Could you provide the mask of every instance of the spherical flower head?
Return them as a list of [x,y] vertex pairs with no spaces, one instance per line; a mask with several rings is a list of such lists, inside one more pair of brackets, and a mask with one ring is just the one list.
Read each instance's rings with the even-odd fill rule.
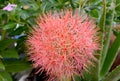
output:
[[85,69],[87,69],[88,64],[91,64],[91,59],[95,60],[94,54],[95,50],[97,50],[99,49],[98,36],[98,30],[96,27],[96,26],[92,20],[88,20],[90,19],[86,16],[80,15],[76,13],[73,14],[72,11],[68,11],[55,12],[47,14],[44,14],[37,19],[37,22],[38,26],[33,28],[29,35],[28,36],[27,42],[28,48],[28,55],[30,56],[30,60],[33,61],[33,66],[36,68],[40,67],[39,71],[38,72],[45,70],[46,72],[50,77],[48,81],[61,81],[65,78],[69,78],[73,77],[74,74],[80,75],[81,76],[82,71]]

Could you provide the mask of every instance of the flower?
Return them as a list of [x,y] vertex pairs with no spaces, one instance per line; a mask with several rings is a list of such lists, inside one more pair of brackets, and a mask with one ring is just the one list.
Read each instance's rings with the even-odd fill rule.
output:
[[28,47],[28,54],[30,58],[31,61],[33,61],[33,64],[34,68],[40,68],[38,72],[43,71],[44,71],[44,69],[49,76],[49,80],[47,81],[61,81],[65,78],[68,79],[72,77],[73,77],[74,74],[81,76],[82,71],[85,69],[87,69],[88,65],[91,64],[91,59],[95,60],[94,54],[95,50],[98,50],[99,48],[98,38],[99,38],[96,26],[92,20],[89,20],[89,18],[85,16],[77,14],[73,14],[72,11],[63,11],[60,13],[56,12],[47,14],[43,14],[37,21],[38,26],[33,28],[33,29],[28,36],[27,42],[26,43]]
[[3,8],[3,10],[12,11],[14,7],[18,6],[14,4],[10,4],[10,2],[8,5]]

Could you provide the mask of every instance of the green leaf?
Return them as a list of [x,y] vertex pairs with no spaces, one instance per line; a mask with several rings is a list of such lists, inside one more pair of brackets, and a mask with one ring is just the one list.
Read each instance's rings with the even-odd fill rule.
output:
[[18,14],[18,16],[24,20],[30,17],[29,13],[26,11],[21,10]]
[[34,0],[19,0],[20,4],[21,3],[27,4],[35,2]]
[[119,34],[109,49],[105,60],[103,66],[101,70],[101,75],[105,75],[110,69],[117,55],[118,49],[119,51],[120,43],[120,34]]
[[6,71],[11,72],[18,72],[26,70],[31,68],[31,66],[29,62],[18,60],[5,60],[4,62],[3,60],[5,67]]
[[17,23],[13,22],[10,22],[4,26],[3,27],[4,30],[14,28],[15,27]]
[[0,74],[0,81],[5,81],[4,77]]
[[20,35],[22,33],[27,30],[28,30],[28,28],[24,26],[21,26],[19,27],[15,30],[13,31],[12,29],[10,32],[10,36]]
[[14,44],[14,42],[17,40],[13,39],[6,39],[8,40],[4,40],[0,41],[0,50],[3,50]]
[[114,70],[107,75],[102,81],[118,81],[120,78],[120,66],[117,66]]
[[98,18],[99,16],[98,11],[95,9],[91,11],[90,14],[92,17]]
[[0,69],[5,70],[5,67],[1,60],[0,61]]
[[57,5],[55,1],[49,0],[51,1],[43,2],[42,5],[42,12],[44,12],[48,10],[49,10],[56,5]]
[[117,14],[120,15],[120,0],[116,0],[116,9],[115,9]]
[[[0,74],[4,80],[2,81],[13,81],[11,75],[9,73],[5,71],[1,71]],[[0,81],[1,81],[1,80],[0,79]]]
[[76,75],[74,75],[73,79],[74,77],[74,81],[82,81],[80,76]]
[[0,10],[0,16],[3,16],[1,15],[6,14],[6,11]]
[[17,51],[14,49],[7,49],[9,50],[5,50],[1,52],[2,57],[5,58],[19,58]]
[[33,4],[28,5],[32,7],[34,11],[38,10],[39,8],[39,6],[35,3],[31,3]]
[[0,59],[3,58],[0,54]]

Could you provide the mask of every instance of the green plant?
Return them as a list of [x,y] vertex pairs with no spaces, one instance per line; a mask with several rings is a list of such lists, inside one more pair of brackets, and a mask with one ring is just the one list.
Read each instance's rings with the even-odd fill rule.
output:
[[[71,9],[74,11],[78,11],[78,13],[82,13],[81,12],[86,14],[93,19],[96,23],[98,28],[100,28],[101,42],[101,51],[98,51],[98,57],[96,54],[96,58],[98,58],[98,62],[94,63],[94,67],[90,67],[88,72],[83,72],[83,77],[81,77],[75,76],[75,80],[78,81],[116,81],[120,79],[120,66],[117,66],[113,71],[109,71],[118,53],[120,45],[120,32],[113,29],[113,28],[118,26],[120,23],[120,0],[0,0],[0,81],[13,81],[14,77],[13,73],[18,73],[22,71],[27,70],[31,68],[31,63],[27,61],[28,59],[25,52],[26,48],[24,43],[26,39],[26,35],[29,31],[29,29],[35,25],[36,25],[35,19],[41,14],[50,11],[65,9]],[[18,6],[14,7],[12,11],[3,10],[3,8],[9,4],[9,3],[17,5]],[[110,46],[110,41],[112,33],[115,37],[115,39],[111,45]]]

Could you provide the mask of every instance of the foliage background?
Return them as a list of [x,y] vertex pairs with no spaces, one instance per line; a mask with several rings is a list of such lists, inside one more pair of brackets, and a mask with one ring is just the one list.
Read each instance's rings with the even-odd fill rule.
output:
[[[119,51],[120,41],[120,32],[119,34],[120,28],[120,0],[0,0],[0,81],[16,81],[15,76],[17,74],[21,72],[21,71],[25,71],[31,69],[31,63],[26,60],[28,60],[25,52],[26,48],[24,43],[25,43],[27,33],[28,33],[30,28],[36,25],[35,19],[39,17],[40,14],[45,13],[48,11],[65,9],[69,9],[78,10],[80,14],[80,12],[85,13],[93,19],[94,19],[98,27],[100,27],[101,36],[102,42],[101,40],[101,45],[102,49],[99,56],[97,56],[99,61],[95,64],[95,67],[90,67],[89,69],[89,73],[84,72],[83,75],[85,76],[81,78],[77,76],[75,76],[75,80],[78,81],[116,81],[120,79],[120,66],[119,66],[111,72],[109,72],[110,69],[117,55],[118,49]],[[6,11],[2,8],[8,5],[8,3],[15,4],[18,6],[12,11]],[[111,36],[111,35],[115,35],[115,40],[111,45],[109,48],[109,44]]]

